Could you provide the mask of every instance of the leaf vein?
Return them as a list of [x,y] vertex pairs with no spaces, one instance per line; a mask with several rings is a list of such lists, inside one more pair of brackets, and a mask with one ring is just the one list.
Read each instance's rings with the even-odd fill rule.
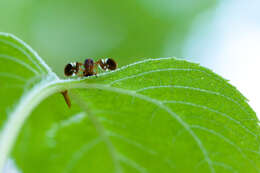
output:
[[243,150],[232,141],[221,134],[212,129],[209,129],[205,127],[203,127],[199,125],[190,125],[191,128],[199,129],[205,131],[214,135],[222,139],[227,143],[232,146],[247,160],[256,168],[257,171],[258,169],[258,173],[260,171],[257,167],[255,163],[244,154]]
[[224,113],[220,112],[216,110],[203,105],[200,105],[188,102],[182,101],[168,100],[166,101],[166,100],[162,102],[164,103],[171,103],[176,104],[174,103],[187,105],[191,106],[207,110],[208,111],[216,113],[222,116],[227,118],[237,124],[252,135],[258,138],[260,136],[254,133],[245,126],[239,121]]
[[209,90],[198,88],[186,86],[174,85],[161,85],[159,86],[151,86],[143,88],[136,90],[136,92],[141,92],[146,90],[162,88],[178,88],[190,90],[193,90],[201,92],[210,94],[215,95],[217,95],[223,97],[228,100],[234,103],[239,106],[240,109],[247,114],[250,115],[248,111],[237,101],[228,96],[225,95],[220,93],[221,92],[217,92]]
[[40,73],[37,71],[32,67],[28,64],[19,59],[13,57],[8,55],[0,54],[0,58],[9,60],[14,62],[23,66],[37,75]]
[[30,55],[25,51],[27,50],[25,50],[21,47],[16,44],[6,40],[0,39],[0,42],[4,43],[12,47],[20,52],[30,60],[40,71],[40,73],[44,73],[44,69],[30,56],[32,55]]

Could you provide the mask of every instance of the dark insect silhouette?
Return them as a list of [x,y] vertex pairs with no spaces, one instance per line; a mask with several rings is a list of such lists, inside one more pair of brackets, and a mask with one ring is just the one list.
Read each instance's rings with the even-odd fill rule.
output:
[[[88,58],[83,62],[85,63],[76,62],[72,62],[66,65],[64,69],[64,72],[65,76],[71,76],[86,77],[90,76],[97,75],[98,71],[97,68],[99,67],[103,70],[107,71],[108,70],[116,70],[117,66],[117,65],[116,61],[110,58],[102,59],[97,60],[99,61],[94,62],[94,60],[90,58]],[[68,90],[66,90],[61,92],[69,108],[71,107],[71,102],[68,94]]]

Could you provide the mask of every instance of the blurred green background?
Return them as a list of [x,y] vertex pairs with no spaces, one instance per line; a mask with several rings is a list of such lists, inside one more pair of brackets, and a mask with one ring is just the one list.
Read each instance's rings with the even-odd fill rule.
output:
[[166,57],[171,56],[182,57],[182,50],[186,39],[196,17],[207,10],[216,6],[217,0],[116,0],[76,0],[72,1],[66,0],[0,0],[0,31],[14,34],[33,47],[39,54],[53,69],[57,73],[63,77],[63,68],[66,63],[73,61],[82,61],[87,57],[97,58],[106,57],[112,57],[117,60],[120,66],[148,57]]

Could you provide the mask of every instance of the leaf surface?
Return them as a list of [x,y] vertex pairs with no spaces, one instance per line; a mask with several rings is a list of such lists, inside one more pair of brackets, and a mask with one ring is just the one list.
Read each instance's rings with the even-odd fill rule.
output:
[[[82,79],[69,79],[63,80],[57,77],[33,50],[13,36],[1,34],[0,51],[2,64],[7,64],[0,70],[0,90],[2,99],[1,119],[0,123],[3,127],[0,146],[0,169],[10,152],[19,167],[23,172],[80,172],[222,172],[260,172],[260,145],[258,120],[252,109],[248,106],[247,101],[240,93],[224,79],[205,68],[193,63],[173,58],[161,58],[149,59],[122,67],[115,71],[102,73],[98,75]],[[60,92],[68,88],[72,103],[72,108],[68,109]],[[20,87],[10,87],[19,84]]]

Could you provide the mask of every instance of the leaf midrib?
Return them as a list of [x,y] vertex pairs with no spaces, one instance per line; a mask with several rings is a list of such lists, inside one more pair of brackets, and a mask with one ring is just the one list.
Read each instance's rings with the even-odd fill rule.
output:
[[[81,83],[77,80],[56,80],[49,82],[47,80],[46,87],[39,91],[43,96],[44,97],[39,97],[38,103],[39,101],[39,103],[47,97],[57,92],[59,92],[65,89],[82,88],[93,88],[105,90],[119,93],[133,96],[151,103],[155,105],[165,111],[174,118],[188,131],[195,141],[202,152],[209,166],[210,171],[214,173],[214,169],[212,165],[212,162],[209,158],[208,154],[202,143],[195,133],[193,131],[186,122],[185,122],[175,113],[161,102],[144,95],[139,94],[134,91],[128,90],[112,87],[108,85],[96,84],[89,84]],[[10,153],[11,149],[14,144],[17,137],[19,133],[19,130],[25,122],[28,117],[33,109],[38,105],[36,105],[30,108],[31,104],[27,104],[28,109],[32,109],[29,111],[27,115],[21,115],[19,114],[11,115],[7,122],[2,135],[10,136],[14,135],[15,137],[12,141],[8,141],[4,140],[5,142],[10,143],[9,144],[3,153],[5,153],[0,161],[0,171],[3,165],[3,160],[5,161]],[[19,116],[23,118],[21,122],[16,120],[16,124],[15,126],[11,125],[14,123],[8,124],[14,120],[11,119],[18,118],[19,120]],[[44,96],[44,92],[48,92],[48,94]],[[7,134],[5,133],[10,133],[13,132],[16,134]],[[0,142],[0,146],[1,146],[1,141],[3,141],[2,139]],[[9,130],[10,127],[13,130]],[[1,151],[2,147],[0,147],[0,151]],[[37,93],[35,93],[36,97]],[[23,103],[21,104],[25,104],[27,103]],[[32,98],[34,98],[33,95]],[[9,138],[6,139],[9,140]],[[15,109],[14,112],[16,111]]]
[[215,172],[212,162],[208,155],[206,148],[203,145],[201,141],[194,132],[189,126],[186,122],[181,119],[179,115],[174,112],[168,107],[163,104],[162,102],[149,97],[141,94],[139,94],[134,91],[123,89],[112,87],[110,85],[92,84],[79,84],[78,87],[74,87],[77,88],[89,88],[100,89],[114,92],[122,94],[130,95],[148,102],[153,104],[165,111],[171,116],[179,122],[183,127],[192,137],[195,141],[200,149],[207,163],[208,163],[209,169],[211,172]]

